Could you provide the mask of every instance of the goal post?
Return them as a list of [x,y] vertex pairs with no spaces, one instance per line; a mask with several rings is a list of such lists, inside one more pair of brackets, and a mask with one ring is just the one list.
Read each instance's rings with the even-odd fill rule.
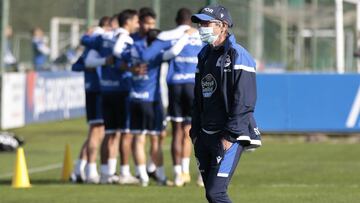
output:
[[[340,73],[344,73],[345,71],[345,53],[344,49],[345,45],[344,34],[344,21],[343,4],[346,3],[354,4],[356,7],[356,34],[357,48],[359,48],[360,46],[360,1],[358,0],[335,0],[335,5],[336,15],[335,13],[336,23],[336,64],[337,72]],[[360,73],[360,61],[358,58],[357,61],[357,72]]]
[[[54,17],[53,17],[50,22],[50,58],[51,60],[55,60],[60,54],[63,49],[69,45],[74,48],[78,46],[79,44],[80,36],[80,32],[85,29],[86,21],[87,20],[76,18]],[[66,28],[66,26],[70,28],[70,39],[66,39],[64,41],[61,37],[61,33],[62,33],[60,28],[65,26]]]

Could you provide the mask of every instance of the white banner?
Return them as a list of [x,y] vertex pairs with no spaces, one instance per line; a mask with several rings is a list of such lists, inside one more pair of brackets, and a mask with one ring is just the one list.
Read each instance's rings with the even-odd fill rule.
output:
[[24,126],[25,122],[25,97],[26,79],[26,75],[23,73],[3,73],[2,83],[1,106],[1,128],[4,129],[20,127]]

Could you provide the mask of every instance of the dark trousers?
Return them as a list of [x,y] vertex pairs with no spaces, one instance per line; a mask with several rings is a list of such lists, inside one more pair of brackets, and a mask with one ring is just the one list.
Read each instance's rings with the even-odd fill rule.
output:
[[214,134],[210,135],[202,132],[197,138],[194,144],[195,157],[196,157],[199,170],[202,176],[204,182],[206,193],[206,197],[209,203],[232,203],[227,193],[227,189],[230,182],[231,178],[240,159],[243,148],[239,143],[234,143],[229,149],[225,151],[222,143],[220,138],[218,134]]

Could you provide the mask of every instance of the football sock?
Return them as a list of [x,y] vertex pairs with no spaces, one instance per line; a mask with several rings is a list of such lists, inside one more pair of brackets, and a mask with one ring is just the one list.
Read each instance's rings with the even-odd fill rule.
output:
[[130,176],[131,175],[130,172],[130,166],[128,165],[121,165],[120,168],[120,174],[123,176]]
[[81,175],[84,171],[85,173],[85,169],[87,162],[87,161],[82,159],[78,159],[76,163],[75,170],[75,174],[77,175]]
[[138,165],[137,167],[139,174],[140,177],[143,181],[148,182],[149,180],[149,178],[146,170],[146,166],[145,164],[143,165]]
[[117,159],[115,158],[113,159],[108,159],[108,175],[114,175],[116,173],[116,169]]
[[156,174],[157,178],[158,178],[162,181],[164,181],[166,179],[164,167],[162,166],[158,167],[156,169]]
[[182,158],[181,164],[182,168],[182,172],[185,173],[189,174],[187,173],[189,173],[190,163],[190,158]]

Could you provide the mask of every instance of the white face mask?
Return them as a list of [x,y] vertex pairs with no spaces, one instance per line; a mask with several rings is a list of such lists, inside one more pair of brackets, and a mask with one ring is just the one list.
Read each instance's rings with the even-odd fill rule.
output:
[[213,27],[200,27],[199,30],[200,37],[202,41],[208,43],[208,44],[212,44],[217,40],[219,35],[214,35],[213,31]]

